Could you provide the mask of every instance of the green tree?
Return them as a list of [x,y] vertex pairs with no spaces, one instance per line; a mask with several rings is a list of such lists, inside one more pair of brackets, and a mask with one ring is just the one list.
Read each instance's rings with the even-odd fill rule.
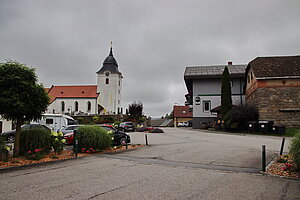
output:
[[143,117],[143,103],[140,101],[136,102],[135,100],[133,103],[128,106],[129,115],[137,122]]
[[227,66],[226,66],[223,72],[222,80],[221,93],[221,111],[222,119],[232,108],[232,104],[231,89],[231,85],[230,81],[229,72]]
[[49,99],[48,95],[44,89],[42,85],[37,83],[37,77],[35,73],[35,69],[27,67],[25,64],[22,64],[15,61],[9,61],[5,63],[0,63],[0,115],[8,120],[12,120],[16,122],[16,131],[14,149],[14,157],[19,155],[20,142],[21,126],[24,122],[26,120],[30,121],[40,119],[43,112],[45,112],[49,103]]

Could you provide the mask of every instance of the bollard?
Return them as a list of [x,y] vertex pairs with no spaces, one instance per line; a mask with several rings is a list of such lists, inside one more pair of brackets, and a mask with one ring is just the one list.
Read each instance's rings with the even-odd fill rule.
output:
[[126,143],[126,149],[128,149],[128,141],[127,143],[128,139],[128,136],[125,137]]
[[280,155],[284,154],[283,153],[284,145],[285,141],[285,137],[283,137],[282,140],[281,148],[280,151]]
[[262,171],[265,172],[266,172],[266,149],[265,145],[262,145]]
[[146,135],[145,133],[145,137],[146,145],[148,145],[147,133]]
[[77,156],[78,152],[78,143],[77,134],[77,130],[74,130],[74,134],[73,132],[74,136],[73,134],[74,139],[73,146],[73,151],[75,152],[75,156],[77,159],[78,154]]

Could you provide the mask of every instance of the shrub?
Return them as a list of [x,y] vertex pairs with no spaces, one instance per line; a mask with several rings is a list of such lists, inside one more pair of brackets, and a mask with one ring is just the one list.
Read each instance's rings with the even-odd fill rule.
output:
[[27,159],[34,160],[39,160],[43,158],[45,154],[46,153],[44,149],[35,149],[34,151],[30,151],[30,150],[24,154]]
[[247,128],[247,122],[252,121],[257,121],[258,119],[258,111],[256,107],[252,105],[248,104],[240,106],[234,106],[224,117],[224,128],[227,130],[246,130]]
[[155,128],[149,131],[151,133],[164,133],[164,131],[163,130],[158,128]]
[[290,147],[289,152],[293,157],[298,169],[300,169],[300,134],[298,134],[294,136],[291,142],[291,143]]
[[115,120],[114,117],[110,116],[95,116],[92,118],[92,122],[90,122],[96,124],[109,123],[114,123]]
[[89,117],[79,117],[75,120],[77,120],[79,124],[93,124],[93,119]]
[[20,155],[24,155],[25,154],[29,151],[34,151],[37,149],[43,149],[44,152],[49,152],[51,149],[51,141],[50,130],[38,129],[34,129],[32,130],[25,130],[21,132],[20,143]]
[[6,145],[6,141],[5,137],[1,136],[0,137],[0,161],[2,160],[6,162],[8,161],[8,158],[10,147]]
[[62,152],[64,147],[65,139],[63,139],[63,135],[62,132],[53,132],[55,131],[51,132],[51,145],[53,149],[56,154]]
[[96,126],[82,126],[84,127],[79,127],[78,132],[78,145],[79,149],[86,148],[84,149],[89,149],[91,148],[95,150],[100,150],[105,149],[111,146],[112,144],[112,135],[107,132],[104,128]]

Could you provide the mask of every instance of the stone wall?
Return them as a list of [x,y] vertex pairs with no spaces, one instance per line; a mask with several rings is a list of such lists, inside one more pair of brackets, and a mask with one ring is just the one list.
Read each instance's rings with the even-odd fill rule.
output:
[[252,103],[257,106],[259,113],[259,120],[274,121],[275,125],[283,125],[287,127],[300,127],[300,87],[260,87],[255,90],[251,95],[247,97],[247,103]]

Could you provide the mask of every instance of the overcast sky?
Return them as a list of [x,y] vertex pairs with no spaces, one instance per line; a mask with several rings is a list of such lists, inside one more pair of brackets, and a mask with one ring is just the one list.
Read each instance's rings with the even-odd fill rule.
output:
[[135,100],[141,100],[144,105],[144,113],[153,117],[160,116],[170,113],[175,103],[184,104],[186,91],[183,75],[186,66],[205,65],[221,65],[231,61],[235,64],[246,64],[258,56],[291,55],[300,55],[300,0],[253,0],[249,1],[233,0],[183,0],[144,0],[30,0],[0,0],[0,62],[4,62],[8,59],[12,59],[36,68],[39,80],[46,87],[53,85],[95,85],[97,78],[96,73],[102,66],[103,61],[109,53],[110,41],[113,42],[114,55],[119,65],[119,69],[123,74],[123,103],[125,108]]

